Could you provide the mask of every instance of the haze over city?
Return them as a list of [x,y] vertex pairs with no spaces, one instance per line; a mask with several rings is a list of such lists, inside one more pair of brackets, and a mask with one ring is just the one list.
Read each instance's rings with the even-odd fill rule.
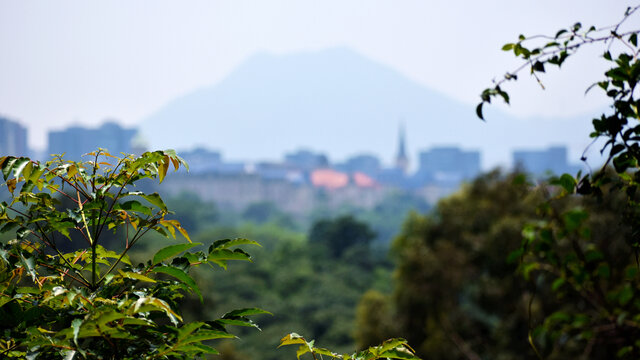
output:
[[[419,150],[432,146],[453,145],[482,150],[484,168],[507,163],[508,151],[515,147],[540,148],[556,144],[567,144],[572,160],[577,160],[587,145],[588,122],[606,103],[596,94],[584,95],[585,88],[600,78],[604,64],[588,54],[573,59],[570,68],[545,78],[546,92],[531,78],[512,86],[512,107],[497,105],[495,117],[486,124],[476,121],[472,112],[480,91],[491,84],[491,80],[518,65],[511,56],[500,51],[501,45],[517,38],[518,34],[550,32],[579,20],[586,24],[590,21],[607,24],[617,22],[627,3],[612,4],[598,1],[538,2],[535,7],[506,1],[493,1],[460,5],[442,2],[324,2],[320,3],[283,1],[265,3],[235,2],[153,2],[94,4],[15,2],[0,1],[0,75],[0,113],[29,127],[29,145],[44,151],[47,131],[72,125],[97,126],[108,119],[144,128],[149,146],[186,148],[202,144],[237,159],[280,158],[284,152],[308,146],[337,159],[368,151],[391,161],[400,122],[406,123],[408,153],[414,157]],[[365,93],[358,104],[342,104],[341,110],[323,96],[343,87],[338,80],[321,84],[327,91],[312,93],[308,103],[272,102],[272,108],[256,106],[256,101],[270,100],[269,95],[300,92],[285,86],[302,86],[327,79],[327,74],[344,72],[342,58],[349,64],[372,66],[420,90],[411,92],[412,104],[397,102],[382,108],[373,93],[367,108]],[[249,103],[217,114],[208,127],[188,118],[166,119],[164,124],[187,124],[191,127],[171,132],[173,141],[161,142],[162,127],[154,128],[154,120],[174,104],[213,89],[218,99],[236,91],[233,101]],[[235,90],[223,87],[245,68],[266,72],[311,58],[323,67],[317,75],[303,67],[309,76],[298,83],[282,82],[282,88],[269,83],[270,88],[252,92],[251,73]],[[347,79],[354,91],[378,89],[386,84],[378,72]],[[290,107],[309,106],[276,126],[266,124],[291,109],[275,106],[285,104]],[[429,114],[428,104],[453,103]],[[423,100],[423,111],[410,108]],[[379,82],[373,86],[367,85],[368,76]],[[235,120],[233,111],[246,112]],[[541,136],[529,137],[530,131],[538,131]],[[216,96],[205,100],[205,104],[215,102]]]

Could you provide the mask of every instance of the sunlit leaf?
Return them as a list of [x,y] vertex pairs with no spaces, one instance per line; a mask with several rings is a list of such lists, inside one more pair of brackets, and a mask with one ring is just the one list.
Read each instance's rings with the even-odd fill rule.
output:
[[185,251],[197,246],[202,245],[201,243],[189,243],[187,244],[181,244],[171,245],[163,248],[158,251],[153,257],[152,264],[158,264],[163,261],[179,254]]
[[194,280],[185,272],[180,269],[174,267],[166,266],[155,267],[152,271],[158,273],[163,273],[171,276],[179,280],[185,284],[197,294],[201,302],[203,302],[202,295],[199,288]]

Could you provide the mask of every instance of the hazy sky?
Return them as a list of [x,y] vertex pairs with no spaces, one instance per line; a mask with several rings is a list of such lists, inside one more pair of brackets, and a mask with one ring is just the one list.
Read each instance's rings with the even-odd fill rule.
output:
[[[109,116],[127,124],[135,124],[173,98],[219,81],[244,60],[257,52],[266,51],[279,54],[341,46],[352,48],[362,54],[394,68],[415,81],[466,103],[476,104],[479,92],[493,79],[518,65],[509,54],[500,51],[502,44],[515,40],[519,34],[552,33],[579,20],[584,24],[609,25],[618,20],[630,2],[605,0],[519,1],[510,0],[460,1],[289,0],[271,1],[163,1],[60,1],[0,0],[0,114],[16,119],[29,127],[31,147],[44,148],[47,130],[75,124],[96,125]],[[512,85],[513,105],[507,110],[522,117],[538,115],[557,117],[586,113],[602,106],[607,101],[594,95],[584,96],[584,89],[600,77],[604,64],[587,51],[581,59],[571,60],[562,73],[552,72],[547,78],[544,92],[531,80]]]

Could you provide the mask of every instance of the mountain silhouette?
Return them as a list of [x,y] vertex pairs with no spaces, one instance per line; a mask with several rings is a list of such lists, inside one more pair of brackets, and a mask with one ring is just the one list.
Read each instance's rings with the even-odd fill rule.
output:
[[161,148],[189,149],[197,145],[223,151],[224,158],[241,159],[280,159],[284,153],[301,148],[308,148],[327,153],[331,160],[340,160],[359,153],[374,153],[389,163],[395,154],[399,124],[404,123],[410,159],[416,164],[418,150],[443,145],[456,145],[466,149],[481,149],[484,168],[509,164],[512,150],[516,148],[541,148],[554,144],[568,144],[572,154],[581,152],[588,143],[590,118],[579,117],[566,119],[517,119],[485,106],[486,123],[476,118],[474,105],[458,102],[411,80],[390,67],[380,64],[346,48],[334,48],[321,51],[282,55],[258,54],[249,58],[219,83],[192,92],[170,102],[141,122],[141,131],[152,149]]

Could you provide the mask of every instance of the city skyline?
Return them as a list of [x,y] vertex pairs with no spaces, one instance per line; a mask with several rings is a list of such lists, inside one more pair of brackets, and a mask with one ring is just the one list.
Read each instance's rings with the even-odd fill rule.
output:
[[[405,147],[405,132],[404,125],[400,123],[396,137],[397,148],[395,154],[385,154],[391,161],[385,161],[371,151],[356,152],[343,159],[330,158],[326,150],[301,147],[288,150],[276,159],[224,159],[224,149],[201,146],[196,146],[189,149],[176,149],[189,162],[194,173],[214,172],[231,173],[263,171],[272,168],[278,174],[278,167],[283,166],[309,172],[314,169],[323,168],[331,168],[347,173],[359,172],[370,176],[391,179],[414,177],[418,181],[438,182],[437,172],[459,174],[454,176],[454,182],[472,178],[482,172],[482,152],[476,149],[464,148],[456,145],[421,147],[414,157],[407,153]],[[88,127],[74,126],[49,132],[48,153],[66,153],[66,158],[76,160],[90,148],[102,147],[113,153],[130,153],[137,154],[148,150],[140,139],[137,127],[126,128],[113,119],[108,119],[98,127]],[[549,170],[557,174],[565,171],[574,172],[581,167],[569,158],[566,146],[557,144],[544,148],[517,148],[511,151],[511,161],[507,169],[514,169],[521,166],[535,175],[542,175]],[[28,132],[16,122],[5,118],[0,118],[0,128],[19,130],[19,133],[6,131],[0,145],[7,144],[2,150],[6,153],[23,151],[23,154],[12,154],[34,156],[33,151],[27,148],[25,141]],[[10,143],[6,141],[6,136],[12,136],[16,139]]]
[[[62,1],[55,4],[0,2],[0,50],[5,54],[0,61],[0,113],[29,126],[32,146],[43,150],[46,128],[70,126],[74,122],[93,127],[107,117],[120,119],[127,126],[135,125],[173,99],[222,81],[244,62],[258,54],[282,55],[344,47],[391,68],[415,82],[471,107],[477,101],[479,91],[515,64],[511,56],[500,51],[502,44],[512,41],[521,33],[553,32],[576,21],[606,25],[619,20],[627,3],[610,4],[596,1],[539,2],[535,7],[503,0],[467,4],[461,9],[453,4],[412,1],[401,4],[382,1],[343,3],[332,1],[317,4],[283,1],[266,4],[238,2],[194,1],[180,5],[166,1],[131,3],[117,1],[107,4],[77,4]],[[522,82],[512,90],[513,107],[497,107],[519,118],[537,115],[561,120],[567,116],[589,114],[606,103],[601,96],[583,97],[584,89],[599,77],[604,65],[596,60],[576,60],[560,75],[554,74],[546,79],[547,91],[541,92],[535,81]],[[388,119],[393,126],[402,113]],[[166,23],[177,23],[181,26],[167,28]]]

